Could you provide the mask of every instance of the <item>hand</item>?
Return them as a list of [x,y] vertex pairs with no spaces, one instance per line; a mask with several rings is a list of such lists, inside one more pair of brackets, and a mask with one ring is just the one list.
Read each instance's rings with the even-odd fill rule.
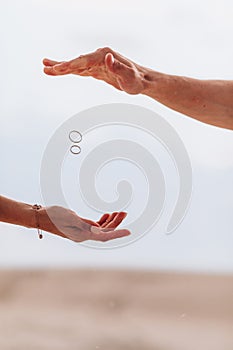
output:
[[130,94],[138,94],[142,92],[144,88],[145,75],[148,72],[142,67],[109,48],[105,48],[97,49],[95,52],[79,56],[78,58],[65,62],[66,61],[61,62],[55,61],[45,58],[43,61],[44,66],[44,71],[47,75],[56,76],[70,74],[74,74],[82,76],[90,76],[104,81],[118,89],[126,92]]
[[41,229],[60,236],[67,238],[76,242],[82,242],[88,240],[102,241],[103,242],[110,240],[127,236],[131,233],[128,230],[124,229],[115,230],[127,215],[125,212],[115,212],[111,214],[105,214],[101,217],[99,221],[95,222],[90,220],[79,217],[74,211],[58,206],[51,206],[39,210],[39,224]]

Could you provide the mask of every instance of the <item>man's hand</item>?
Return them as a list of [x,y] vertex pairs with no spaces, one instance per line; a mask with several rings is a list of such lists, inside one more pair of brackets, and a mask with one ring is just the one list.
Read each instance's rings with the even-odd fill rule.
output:
[[44,72],[49,75],[54,76],[70,74],[75,74],[83,76],[90,76],[102,80],[120,90],[122,90],[130,94],[143,94],[148,96],[168,107],[178,112],[186,115],[205,123],[233,130],[233,80],[203,80],[161,73],[137,64],[109,48],[101,48],[90,54],[82,55],[77,58],[70,61],[64,62],[53,61],[49,59],[44,59]]
[[79,217],[74,211],[58,206],[53,206],[49,207],[43,208],[39,210],[39,224],[41,229],[48,232],[67,238],[76,242],[82,242],[88,240],[92,240],[105,242],[110,240],[127,236],[130,234],[129,230],[123,229],[114,230],[119,226],[119,224],[123,221],[127,214],[124,212],[115,212],[111,214],[105,214],[101,217],[99,221],[95,222],[90,220]]
[[46,58],[43,60],[44,66],[44,72],[49,75],[56,76],[70,74],[74,74],[82,76],[90,76],[104,81],[118,89],[126,92],[130,94],[140,94],[144,88],[144,74],[145,72],[143,68],[135,63],[109,48],[101,48],[92,53],[87,54],[66,62],[60,62],[51,60]]

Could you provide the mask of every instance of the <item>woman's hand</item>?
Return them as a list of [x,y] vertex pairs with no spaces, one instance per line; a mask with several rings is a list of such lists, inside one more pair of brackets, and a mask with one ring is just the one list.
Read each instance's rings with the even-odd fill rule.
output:
[[142,67],[109,48],[105,47],[96,50],[95,52],[79,56],[79,57],[66,62],[61,62],[55,61],[45,58],[43,61],[44,66],[44,71],[46,74],[54,76],[70,74],[74,74],[82,76],[90,76],[104,81],[118,89],[126,92],[130,94],[138,94],[142,92],[144,88],[144,85],[146,70]]
[[46,207],[39,210],[39,225],[42,230],[67,238],[76,242],[82,242],[88,240],[102,241],[103,242],[110,240],[127,236],[131,233],[125,229],[121,229],[115,230],[127,215],[125,212],[115,212],[111,214],[105,214],[101,217],[99,221],[95,222],[90,220],[79,217],[74,211],[58,206],[52,206],[50,207]]

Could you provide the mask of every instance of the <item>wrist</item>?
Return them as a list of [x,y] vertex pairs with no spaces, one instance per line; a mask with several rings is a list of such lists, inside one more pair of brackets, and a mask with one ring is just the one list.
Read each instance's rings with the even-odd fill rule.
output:
[[34,213],[33,217],[32,224],[31,228],[33,228],[37,229],[39,238],[42,239],[43,237],[42,231],[45,230],[43,231],[54,232],[51,230],[51,226],[49,223],[50,221],[47,214],[46,209],[47,208],[43,208],[41,205],[35,204],[31,207],[31,208]]
[[44,208],[40,206],[37,208],[36,206],[38,205],[27,205],[24,210],[24,219],[25,221],[23,225],[29,228],[39,229],[43,229],[45,225],[45,221],[47,220],[47,216],[46,213],[45,208]]
[[64,208],[59,206],[54,205],[54,206],[47,207],[43,207],[37,211],[37,219],[36,223],[39,224],[35,227],[39,229],[39,230],[49,232],[63,237],[67,237],[62,233],[62,220],[61,220],[64,214]]
[[57,225],[60,217],[58,213],[57,215],[58,210],[62,207],[56,206],[51,206],[49,207],[41,207],[38,211],[37,209],[36,227],[34,228],[38,228],[41,230],[46,231],[52,233],[56,233],[59,231],[56,225],[57,222]]
[[143,89],[141,93],[157,100],[159,100],[163,91],[165,87],[168,76],[162,73],[157,72],[147,68],[144,68],[143,73]]
[[25,204],[23,209],[22,218],[22,222],[19,224],[28,228],[37,228],[37,222],[35,210],[32,205],[29,205]]

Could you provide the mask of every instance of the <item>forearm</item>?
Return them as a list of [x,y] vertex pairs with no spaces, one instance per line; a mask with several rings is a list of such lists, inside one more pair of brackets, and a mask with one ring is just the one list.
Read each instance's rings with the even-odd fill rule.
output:
[[[0,221],[5,222],[11,224],[23,226],[29,228],[38,228],[38,224],[40,229],[45,231],[59,235],[65,237],[63,233],[59,231],[55,224],[51,221],[50,217],[47,212],[48,207],[42,207],[38,212],[38,216],[36,216],[35,208],[33,210],[33,205],[17,201],[7,198],[3,196],[0,196]],[[54,206],[49,208],[56,212],[57,208],[67,210],[63,208]]]
[[36,227],[35,215],[34,210],[31,205],[13,200],[2,196],[0,196],[0,221],[8,223],[27,227],[31,228]]
[[174,110],[203,122],[220,127],[231,129],[233,130],[233,81],[209,80],[200,80],[191,78],[169,75],[156,72],[146,68],[143,75],[144,77],[144,85],[145,87],[142,93],[152,98]]

